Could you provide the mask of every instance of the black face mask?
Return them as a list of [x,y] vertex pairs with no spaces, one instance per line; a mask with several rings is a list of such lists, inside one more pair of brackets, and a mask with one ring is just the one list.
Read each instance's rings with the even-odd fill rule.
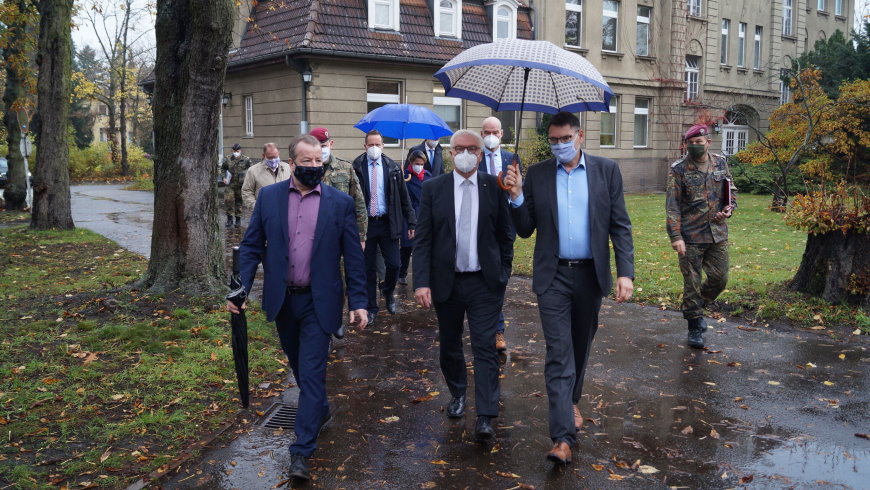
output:
[[314,188],[320,184],[325,171],[322,166],[310,167],[296,165],[294,172],[294,175],[302,185],[310,189]]

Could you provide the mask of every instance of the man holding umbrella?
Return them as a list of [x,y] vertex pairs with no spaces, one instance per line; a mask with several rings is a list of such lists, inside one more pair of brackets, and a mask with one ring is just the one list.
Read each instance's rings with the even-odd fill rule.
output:
[[[359,318],[359,328],[365,328],[367,321],[363,255],[359,240],[353,198],[321,183],[324,172],[319,141],[309,134],[293,138],[289,146],[289,160],[292,178],[263,188],[257,198],[247,231],[240,245],[240,277],[243,290],[250,292],[258,265],[263,263],[264,279],[262,305],[268,321],[275,321],[282,348],[287,355],[300,391],[295,429],[296,440],[290,447],[291,458],[290,477],[303,480],[310,479],[308,461],[316,447],[316,440],[320,430],[331,418],[325,387],[326,365],[331,335],[341,327],[343,283],[347,283],[350,324]],[[238,315],[241,311],[231,300],[226,304],[230,312]],[[345,282],[340,278],[341,258],[344,258]]]

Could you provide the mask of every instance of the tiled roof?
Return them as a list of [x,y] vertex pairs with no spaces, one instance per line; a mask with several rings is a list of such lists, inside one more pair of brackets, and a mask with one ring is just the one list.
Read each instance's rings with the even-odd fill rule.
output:
[[[236,66],[289,53],[306,53],[350,57],[364,57],[379,56],[388,59],[417,60],[426,64],[447,61],[463,50],[475,45],[492,41],[492,23],[483,4],[467,0],[463,2],[462,29],[462,41],[434,37],[433,18],[426,0],[400,0],[400,32],[367,29],[366,0],[266,0],[258,3],[251,14],[252,19],[241,41],[239,49],[232,55],[230,66]],[[529,10],[522,1],[517,13],[517,33],[519,38],[532,39]]]

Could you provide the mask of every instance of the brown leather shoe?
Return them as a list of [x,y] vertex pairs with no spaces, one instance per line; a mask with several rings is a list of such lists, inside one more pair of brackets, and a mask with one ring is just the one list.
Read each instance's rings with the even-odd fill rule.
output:
[[580,410],[578,406],[574,405],[573,408],[573,412],[575,427],[575,431],[580,431],[582,427],[583,423],[583,418],[581,414]]
[[496,340],[495,344],[496,350],[500,353],[507,351],[507,346],[504,335],[503,333],[496,333]]
[[567,443],[561,441],[556,443],[553,447],[547,454],[547,459],[557,464],[565,465],[571,462],[572,454],[570,447]]

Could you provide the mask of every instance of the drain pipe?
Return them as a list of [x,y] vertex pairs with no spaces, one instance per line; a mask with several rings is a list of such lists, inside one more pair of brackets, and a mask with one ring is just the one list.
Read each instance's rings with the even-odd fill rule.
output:
[[291,59],[289,55],[285,55],[285,64],[293,70],[299,72],[301,79],[301,102],[300,113],[299,134],[302,135],[309,133],[308,124],[308,107],[307,100],[308,88],[313,76],[312,70],[306,60],[296,59]]

